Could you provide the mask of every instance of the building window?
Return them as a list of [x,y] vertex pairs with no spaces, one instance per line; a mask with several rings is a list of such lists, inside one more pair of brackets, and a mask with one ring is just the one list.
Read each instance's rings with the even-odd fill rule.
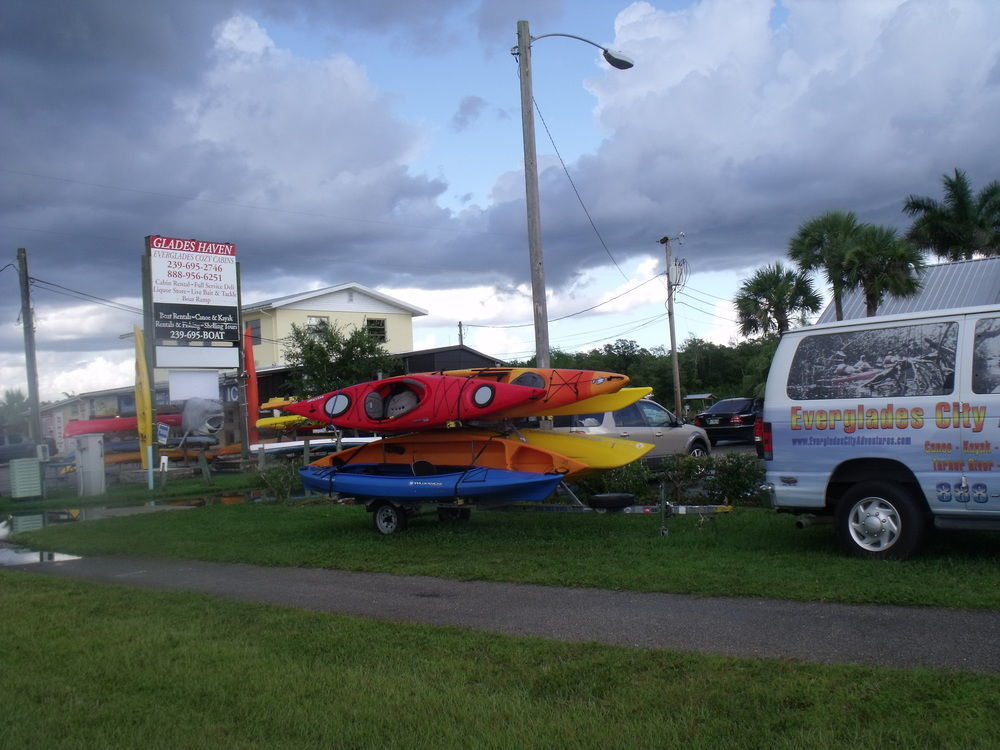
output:
[[261,319],[252,319],[246,321],[246,326],[250,329],[252,345],[259,345],[261,342]]
[[377,341],[384,343],[387,341],[386,326],[386,319],[370,319],[366,319],[366,331]]
[[321,327],[329,327],[329,316],[317,316],[309,315],[306,319],[306,328],[310,333],[315,335]]

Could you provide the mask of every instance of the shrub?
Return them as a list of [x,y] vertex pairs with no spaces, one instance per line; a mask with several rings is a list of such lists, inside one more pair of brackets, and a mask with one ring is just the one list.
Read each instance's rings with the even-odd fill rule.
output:
[[679,504],[684,496],[691,494],[712,471],[714,464],[714,459],[710,456],[697,457],[686,454],[676,454],[667,457],[661,462],[657,475],[666,482],[669,494],[668,501]]
[[636,461],[627,465],[588,476],[573,483],[573,491],[583,500],[597,494],[626,492],[635,495],[635,504],[653,504],[659,501],[654,475],[642,461]]
[[280,501],[286,501],[292,493],[301,489],[301,483],[298,471],[298,465],[295,461],[279,460],[268,462],[263,466],[256,469],[255,484],[262,489],[269,495]]
[[760,487],[766,477],[762,462],[754,455],[730,453],[713,457],[713,470],[705,477],[704,492],[713,503],[758,507],[766,504],[766,498]]

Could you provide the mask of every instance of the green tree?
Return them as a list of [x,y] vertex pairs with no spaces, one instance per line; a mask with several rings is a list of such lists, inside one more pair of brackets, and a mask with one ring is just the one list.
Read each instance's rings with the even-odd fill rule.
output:
[[792,317],[803,312],[814,313],[820,309],[821,301],[806,273],[786,268],[779,262],[758,269],[753,275],[742,283],[734,300],[741,334],[746,336],[776,332],[779,336],[789,329]]
[[837,210],[832,210],[804,222],[789,242],[788,255],[804,272],[822,271],[830,287],[837,320],[843,320],[842,296],[851,288],[845,272],[844,262],[848,252],[855,244],[860,226],[854,213]]
[[858,243],[849,253],[845,261],[845,268],[849,279],[860,288],[865,299],[867,316],[874,316],[886,294],[898,297],[914,296],[920,289],[919,275],[925,265],[921,251],[905,238],[900,237],[895,228],[871,224],[863,226],[859,232]]
[[388,377],[402,372],[402,364],[385,349],[383,345],[363,328],[352,328],[347,334],[339,327],[321,323],[314,326],[302,327],[292,324],[292,334],[284,341],[285,358],[291,369],[289,386],[294,395],[305,398],[381,377]]
[[906,235],[917,247],[930,250],[941,257],[953,261],[971,258],[976,255],[1000,256],[1000,182],[994,180],[974,195],[966,173],[956,168],[952,176],[942,175],[944,190],[943,201],[911,194],[904,201],[903,212],[916,219]]
[[27,395],[20,389],[4,389],[3,398],[0,402],[0,428],[16,432],[27,432],[29,407]]

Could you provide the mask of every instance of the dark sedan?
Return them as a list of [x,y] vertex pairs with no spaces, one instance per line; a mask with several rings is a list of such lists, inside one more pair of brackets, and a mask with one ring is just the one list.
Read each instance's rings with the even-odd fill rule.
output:
[[763,407],[763,399],[755,398],[732,398],[719,401],[695,417],[694,423],[705,430],[713,446],[720,440],[737,440],[754,442],[754,425],[759,418]]

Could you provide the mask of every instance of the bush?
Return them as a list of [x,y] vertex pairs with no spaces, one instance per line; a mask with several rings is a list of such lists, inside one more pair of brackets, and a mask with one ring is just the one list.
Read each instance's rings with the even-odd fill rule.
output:
[[691,494],[713,470],[715,460],[710,456],[697,457],[686,454],[676,454],[667,457],[660,464],[658,475],[662,480],[666,481],[669,494],[668,501],[679,504],[684,496]]
[[585,502],[595,494],[626,492],[634,495],[636,504],[652,505],[659,502],[659,486],[662,481],[666,483],[668,503],[682,504],[685,497],[709,504],[727,504],[750,507],[766,506],[766,495],[759,489],[764,480],[764,469],[761,461],[754,455],[730,453],[715,456],[695,457],[685,454],[672,455],[664,459],[656,471],[652,471],[641,461],[584,478],[573,484],[573,491]]
[[760,487],[766,477],[763,462],[753,455],[734,453],[712,457],[712,471],[705,477],[704,490],[711,503],[758,507],[766,505],[766,498]]
[[574,491],[583,501],[596,494],[625,492],[635,495],[635,504],[655,504],[659,500],[654,474],[639,460],[625,466],[597,473],[574,482],[572,487]]
[[279,460],[268,462],[262,467],[256,469],[255,484],[262,489],[269,495],[280,501],[286,501],[293,492],[297,492],[302,486],[298,471],[299,465],[294,461]]

